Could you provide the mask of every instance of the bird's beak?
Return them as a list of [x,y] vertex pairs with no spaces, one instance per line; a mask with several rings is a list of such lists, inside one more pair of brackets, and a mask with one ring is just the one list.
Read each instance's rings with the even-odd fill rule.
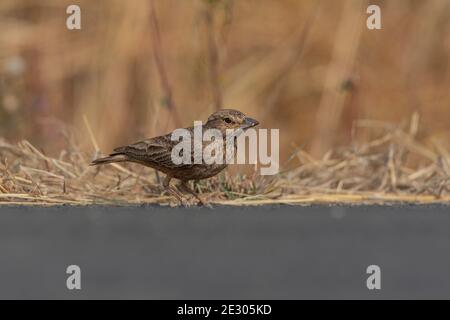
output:
[[258,125],[260,123],[256,120],[248,117],[246,117],[244,121],[244,124],[242,125],[241,126],[242,129],[247,129]]

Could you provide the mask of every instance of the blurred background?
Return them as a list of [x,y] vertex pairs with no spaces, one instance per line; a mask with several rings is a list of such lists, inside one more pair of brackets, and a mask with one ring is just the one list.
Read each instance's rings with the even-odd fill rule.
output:
[[[450,0],[407,0],[369,1],[381,7],[382,30],[369,30],[366,26],[368,0],[317,1],[309,0],[131,0],[66,1],[62,0],[1,0],[0,7],[0,136],[12,141],[27,139],[47,153],[58,153],[66,144],[65,131],[74,132],[82,148],[93,150],[84,119],[88,121],[102,151],[109,152],[113,147],[140,139],[166,133],[177,127],[192,125],[193,120],[204,119],[215,110],[222,107],[238,109],[259,120],[264,128],[279,128],[281,160],[286,160],[300,145],[318,157],[331,147],[348,144],[352,137],[352,123],[360,118],[408,124],[412,114],[417,113],[420,118],[419,139],[426,142],[436,138],[445,143],[450,136]],[[67,30],[66,25],[66,9],[71,3],[81,7],[81,30]]]

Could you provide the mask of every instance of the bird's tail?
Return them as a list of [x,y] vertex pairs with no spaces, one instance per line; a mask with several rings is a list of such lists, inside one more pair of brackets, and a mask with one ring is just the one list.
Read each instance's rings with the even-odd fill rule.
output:
[[92,166],[97,165],[101,165],[105,164],[114,163],[120,162],[129,161],[129,159],[125,154],[117,153],[113,153],[106,157],[99,158],[94,160],[89,164]]

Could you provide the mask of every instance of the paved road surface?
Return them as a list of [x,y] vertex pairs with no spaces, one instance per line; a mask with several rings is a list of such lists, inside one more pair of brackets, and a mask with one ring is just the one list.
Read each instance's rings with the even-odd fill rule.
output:
[[[340,206],[285,206],[201,209],[178,209],[149,206],[137,207],[59,207],[47,208],[25,207],[0,207],[0,298],[140,298],[163,299],[244,299],[363,298],[450,298],[450,206],[367,206],[346,207]],[[69,291],[66,287],[66,267],[73,264],[81,267],[81,291]],[[381,269],[381,290],[369,291],[366,286],[366,267],[377,264]]]

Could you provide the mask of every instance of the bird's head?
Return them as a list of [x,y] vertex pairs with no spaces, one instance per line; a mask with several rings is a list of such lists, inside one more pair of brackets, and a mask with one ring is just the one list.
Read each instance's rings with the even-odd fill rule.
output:
[[220,130],[224,132],[228,129],[236,130],[240,129],[245,130],[258,125],[259,123],[258,121],[246,116],[246,115],[239,111],[230,109],[222,109],[212,114],[208,119],[205,126],[209,128],[215,128]]

